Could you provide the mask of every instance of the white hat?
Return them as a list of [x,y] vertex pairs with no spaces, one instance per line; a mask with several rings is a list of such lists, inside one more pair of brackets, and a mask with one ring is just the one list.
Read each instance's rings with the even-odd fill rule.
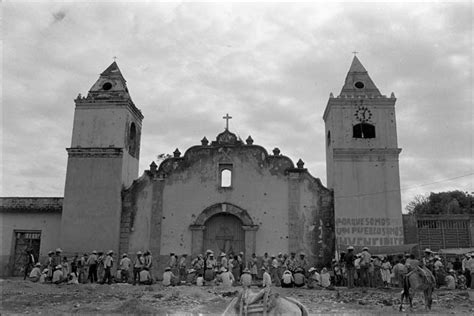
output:
[[142,255],[142,252],[141,251],[137,251],[136,255],[137,254],[138,255]]
[[225,267],[221,267],[220,271],[225,272],[226,272],[226,268]]
[[94,250],[93,249],[92,254],[97,254],[97,252],[98,251]]
[[58,249],[57,247],[56,252],[62,252],[62,251],[59,247]]
[[223,252],[221,252],[220,257],[223,257],[227,255]]
[[35,264],[36,267],[40,267],[41,266],[41,262],[40,264],[39,262]]
[[60,264],[56,266],[56,269],[62,269],[62,264],[61,266]]
[[431,249],[427,248],[423,251],[426,252],[431,253],[432,252]]
[[106,253],[109,255],[109,254],[113,254],[113,250],[110,250]]
[[313,267],[312,267],[307,271],[310,272],[317,270]]
[[364,252],[364,250],[368,250],[368,247],[364,247],[363,250]]
[[349,246],[348,248],[347,246],[347,250],[354,250],[354,247],[353,246]]

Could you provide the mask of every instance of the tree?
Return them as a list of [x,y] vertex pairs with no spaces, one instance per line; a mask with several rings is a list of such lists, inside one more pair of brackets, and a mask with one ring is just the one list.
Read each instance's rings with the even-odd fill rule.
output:
[[474,196],[466,192],[458,191],[451,191],[435,193],[431,192],[429,196],[418,195],[406,206],[406,210],[411,214],[419,215],[424,214],[469,214],[474,215],[474,211],[473,207],[474,203]]

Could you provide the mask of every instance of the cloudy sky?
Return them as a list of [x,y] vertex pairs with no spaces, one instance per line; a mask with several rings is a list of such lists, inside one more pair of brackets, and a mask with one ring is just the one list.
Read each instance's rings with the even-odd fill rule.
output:
[[2,196],[63,196],[67,155],[65,148],[70,146],[75,98],[79,93],[85,94],[115,56],[126,79],[131,96],[144,115],[140,168],[140,175],[158,154],[171,153],[177,147],[183,152],[206,135],[211,141],[226,126],[222,116],[228,113],[233,117],[229,128],[244,139],[250,134],[256,143],[270,150],[276,147],[295,161],[301,158],[314,176],[326,183],[326,174],[323,113],[330,93],[339,94],[355,51],[383,95],[393,91],[398,99],[396,106],[399,147],[403,149],[400,158],[402,202],[405,206],[415,195],[454,189],[473,192],[473,112],[472,108],[473,8],[471,2],[457,3],[318,3],[287,4],[283,3],[206,4],[190,3],[82,3],[54,2],[17,3],[5,2],[3,6],[2,121]]

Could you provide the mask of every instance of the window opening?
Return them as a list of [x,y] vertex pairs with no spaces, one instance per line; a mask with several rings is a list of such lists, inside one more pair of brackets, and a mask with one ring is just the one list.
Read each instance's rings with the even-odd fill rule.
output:
[[232,177],[232,171],[228,169],[225,169],[221,171],[221,187],[231,187]]
[[360,123],[353,126],[353,137],[356,138],[365,138],[363,139],[371,138],[375,138],[375,126],[371,124],[365,123]]

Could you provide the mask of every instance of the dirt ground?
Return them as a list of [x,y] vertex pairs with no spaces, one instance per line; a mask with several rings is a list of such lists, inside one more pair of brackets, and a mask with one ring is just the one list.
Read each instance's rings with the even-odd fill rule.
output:
[[[61,314],[68,313],[91,314],[149,314],[172,315],[209,315],[222,313],[227,305],[242,287],[235,287],[228,291],[224,291],[219,287],[206,286],[201,288],[194,286],[183,286],[166,288],[158,284],[151,286],[134,286],[126,284],[98,285],[99,284],[69,285],[36,284],[17,278],[0,279],[0,287],[2,291],[0,314]],[[273,289],[283,295],[294,297],[304,304],[312,314],[355,314],[360,315],[375,314],[403,314],[410,313],[421,314],[425,313],[421,292],[415,296],[413,311],[407,305],[403,313],[398,312],[400,289],[357,289],[337,288],[333,291],[325,290],[293,289],[275,288]],[[470,300],[468,291],[459,291],[436,290],[433,297],[433,306],[430,314],[438,314],[442,315],[455,314],[474,315],[474,301]]]

